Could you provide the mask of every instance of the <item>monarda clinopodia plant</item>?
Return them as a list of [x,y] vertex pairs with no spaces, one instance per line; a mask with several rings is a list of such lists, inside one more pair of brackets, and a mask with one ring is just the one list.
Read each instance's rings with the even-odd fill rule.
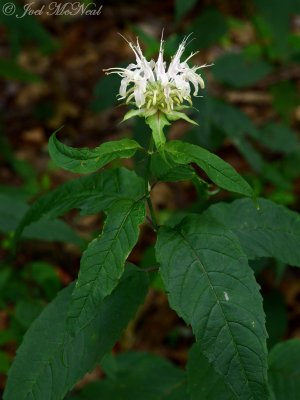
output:
[[[164,45],[162,40],[157,61],[146,60],[138,43],[128,42],[135,56],[135,62],[124,68],[109,68],[106,73],[121,76],[119,99],[132,107],[123,120],[138,116],[144,118],[153,133],[144,147],[136,141],[128,138],[102,143],[96,148],[74,148],[66,145],[57,139],[57,132],[52,135],[49,142],[49,151],[52,158],[60,168],[85,176],[71,180],[39,198],[26,213],[16,231],[14,239],[16,243],[27,226],[43,218],[57,218],[72,209],[79,209],[82,215],[105,213],[105,222],[83,252],[77,280],[61,291],[32,324],[25,336],[9,374],[4,400],[62,400],[85,374],[100,363],[107,376],[94,399],[139,399],[145,396],[150,399],[211,400],[266,400],[271,398],[275,380],[267,381],[268,356],[266,342],[267,336],[261,293],[248,260],[273,257],[292,265],[300,265],[299,244],[299,217],[294,213],[266,199],[256,199],[254,191],[245,179],[228,163],[206,149],[180,140],[166,140],[164,128],[179,119],[194,123],[186,114],[204,84],[200,71],[208,65],[190,66],[192,55],[183,57],[188,38],[184,38],[167,66],[163,58]],[[149,278],[160,277],[170,305],[192,330],[196,342],[190,350],[185,371],[151,355],[131,355],[131,363],[118,362],[110,356],[112,348],[143,302],[149,287]],[[176,182],[189,180],[209,194],[211,185],[243,197],[232,202],[201,203],[198,213],[185,210],[175,213],[166,221],[152,204],[152,188],[161,182]],[[149,269],[126,261],[138,241],[140,224],[150,224],[156,236],[154,265]],[[121,167],[102,168],[115,159],[132,157],[136,152],[140,152],[145,166],[143,172]],[[132,370],[130,379],[124,381],[124,371],[130,363]],[[206,180],[198,174],[200,169],[206,174]],[[136,383],[137,390],[129,389]]]

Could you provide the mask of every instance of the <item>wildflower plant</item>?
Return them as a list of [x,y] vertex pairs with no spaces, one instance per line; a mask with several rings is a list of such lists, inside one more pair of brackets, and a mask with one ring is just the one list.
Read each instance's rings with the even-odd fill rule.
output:
[[144,117],[147,123],[151,127],[155,143],[158,149],[165,143],[165,137],[161,129],[171,121],[182,119],[195,124],[183,111],[192,106],[192,96],[197,96],[199,88],[204,89],[204,81],[197,71],[202,68],[208,67],[209,65],[196,66],[190,67],[187,62],[197,53],[193,53],[183,61],[181,60],[186,47],[189,36],[186,36],[183,40],[167,68],[164,56],[163,39],[161,42],[157,61],[152,60],[148,61],[143,54],[138,39],[135,45],[131,42],[128,43],[136,58],[136,63],[131,63],[125,68],[116,67],[105,70],[107,74],[117,74],[122,78],[119,93],[119,100],[125,100],[127,104],[132,104],[135,108],[125,115],[124,120],[137,116]]
[[[192,330],[196,341],[190,351],[186,371],[175,372],[164,365],[163,373],[166,380],[151,399],[213,399],[266,400],[271,397],[267,374],[267,355],[265,318],[260,290],[247,260],[271,256],[291,265],[300,265],[300,255],[297,241],[300,229],[299,217],[294,213],[265,199],[256,199],[252,188],[242,176],[229,164],[204,148],[178,140],[166,141],[164,127],[179,119],[194,123],[185,113],[193,103],[193,99],[205,85],[199,73],[204,66],[189,66],[193,54],[184,59],[183,54],[188,41],[185,37],[168,66],[163,59],[163,40],[156,61],[145,59],[138,42],[129,44],[137,60],[126,68],[110,68],[105,72],[118,74],[121,78],[119,98],[134,107],[125,115],[124,120],[137,116],[144,118],[152,133],[147,149],[129,138],[104,143],[93,149],[69,147],[58,140],[55,132],[50,138],[49,151],[52,158],[60,167],[72,172],[87,175],[67,182],[36,201],[25,215],[15,234],[16,243],[26,227],[42,218],[55,218],[76,207],[84,215],[105,212],[106,218],[102,231],[91,241],[82,255],[78,279],[62,291],[53,302],[49,304],[28,330],[10,371],[4,400],[59,400],[64,398],[80,378],[99,363],[107,366],[107,355],[143,302],[149,286],[148,270],[128,263],[127,259],[138,241],[140,225],[149,222],[157,236],[155,247],[156,261],[151,273],[161,277],[171,306]],[[210,184],[199,177],[196,167],[202,169],[217,187],[244,197],[229,203],[217,203],[198,214],[182,212],[163,224],[152,203],[151,194],[153,186],[160,182],[188,180],[208,190]],[[115,159],[132,157],[138,151],[144,155],[146,168],[143,177],[125,168],[102,168]],[[118,398],[138,398],[120,394]]]

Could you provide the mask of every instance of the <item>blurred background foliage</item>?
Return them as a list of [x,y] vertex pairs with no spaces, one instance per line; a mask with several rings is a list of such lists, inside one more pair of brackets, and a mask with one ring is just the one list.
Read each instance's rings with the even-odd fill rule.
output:
[[[72,211],[63,220],[39,221],[25,231],[16,255],[11,250],[14,229],[34,199],[74,176],[55,167],[48,157],[47,142],[52,132],[63,125],[61,137],[68,145],[93,147],[105,141],[130,136],[145,144],[150,132],[141,119],[119,124],[127,107],[117,104],[119,77],[105,76],[101,69],[129,63],[134,56],[118,33],[130,38],[138,37],[148,57],[156,57],[163,28],[166,45],[165,56],[171,56],[184,36],[193,33],[187,52],[200,51],[191,61],[196,64],[215,63],[211,68],[202,70],[207,87],[194,102],[195,110],[190,114],[200,125],[195,127],[183,122],[176,122],[168,132],[170,139],[181,138],[214,151],[235,167],[253,186],[258,194],[299,212],[300,204],[300,0],[209,0],[123,1],[119,0],[97,1],[82,0],[82,5],[94,8],[103,7],[100,15],[28,15],[16,18],[24,13],[24,5],[32,2],[13,0],[17,12],[11,16],[5,16],[2,0],[0,17],[0,232],[1,236],[0,295],[0,386],[5,386],[5,376],[24,333],[33,320],[60,289],[76,277],[81,253],[87,242],[102,226],[102,216],[81,216]],[[163,356],[180,366],[185,365],[188,349],[193,341],[192,333],[169,308],[160,279],[153,275],[151,291],[135,322],[130,325],[113,351],[118,357],[108,356],[103,362],[101,368],[88,375],[78,387],[85,387],[73,399],[95,399],[95,393],[105,399],[124,398],[136,387],[136,391],[159,379],[159,369],[167,361],[140,353],[125,353],[129,350],[150,351]],[[267,259],[252,264],[263,291],[270,349],[280,340],[300,336],[300,282],[298,272],[274,260]],[[214,201],[231,201],[234,196],[203,185],[182,182],[156,185],[153,198],[160,222],[164,221],[175,210],[201,211]],[[130,257],[131,261],[146,267],[155,265],[153,247],[155,239],[149,227],[144,225],[140,242]],[[142,376],[126,375],[127,367],[138,362],[149,378],[145,383]],[[142,170],[144,160],[136,158],[134,164],[126,159],[126,167]],[[180,379],[181,371],[170,364],[170,381]],[[39,10],[46,2],[36,0],[31,8]],[[119,376],[120,388],[112,384]],[[108,379],[99,382],[104,374]]]

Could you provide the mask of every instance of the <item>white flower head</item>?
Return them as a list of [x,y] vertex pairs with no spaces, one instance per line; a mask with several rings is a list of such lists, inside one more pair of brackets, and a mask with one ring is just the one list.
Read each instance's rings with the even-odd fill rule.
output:
[[163,37],[161,40],[159,54],[156,62],[153,60],[148,61],[143,54],[137,38],[136,44],[130,42],[125,39],[134,53],[136,58],[136,62],[130,64],[125,68],[110,68],[106,70],[106,74],[116,73],[122,78],[119,93],[119,99],[126,99],[127,103],[134,102],[138,108],[147,111],[148,115],[160,110],[165,113],[169,114],[173,110],[178,110],[185,101],[192,105],[191,95],[197,96],[199,87],[203,89],[205,85],[203,80],[198,71],[202,68],[207,67],[210,65],[194,66],[190,67],[187,62],[192,57],[197,53],[192,53],[183,62],[181,59],[187,45],[188,36],[182,40],[176,53],[172,58],[168,68],[164,59],[164,44]]

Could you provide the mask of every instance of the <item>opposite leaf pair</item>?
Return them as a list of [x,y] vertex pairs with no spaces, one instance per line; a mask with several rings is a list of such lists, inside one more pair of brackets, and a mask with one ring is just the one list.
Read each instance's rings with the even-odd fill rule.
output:
[[[198,348],[232,399],[267,399],[267,364],[266,335],[261,297],[253,273],[247,264],[247,258],[268,257],[278,256],[277,244],[282,239],[290,242],[289,254],[281,251],[281,261],[300,265],[300,253],[294,249],[295,237],[299,237],[300,227],[299,217],[285,209],[265,200],[260,201],[262,211],[258,211],[251,200],[238,200],[230,205],[219,204],[211,207],[202,215],[188,215],[178,224],[159,227],[156,248],[156,256],[171,305],[180,316],[192,327],[198,343]],[[66,297],[59,296],[36,321],[28,333],[10,373],[5,399],[62,399],[65,394],[85,372],[94,367],[104,353],[109,351],[132,315],[132,308],[142,301],[146,290],[145,286],[146,273],[142,271],[124,272],[125,261],[138,239],[139,225],[144,221],[146,200],[149,194],[142,179],[133,172],[123,169],[105,171],[70,181],[38,200],[26,214],[16,233],[18,239],[25,227],[42,217],[55,218],[73,208],[78,208],[85,214],[105,211],[107,215],[102,234],[91,242],[82,256],[80,273],[76,284],[64,291]],[[195,163],[204,170],[213,182],[226,189],[250,196],[254,193],[247,182],[228,164],[206,150],[187,143],[173,141],[164,145],[165,158],[156,153],[150,153],[149,178],[159,180],[159,173],[155,175],[155,156],[162,167],[158,172],[168,173],[175,180],[182,180],[182,169],[187,176],[195,176],[189,163]],[[77,172],[94,171],[114,158],[131,155],[140,147],[133,141],[110,142],[95,149],[73,149],[59,143],[54,134],[50,142],[50,151],[53,157],[62,167]],[[133,292],[139,287],[144,289],[125,311],[125,294],[120,292],[120,287]],[[49,326],[58,306],[63,310],[63,314],[53,326],[53,332],[44,338],[41,332]],[[23,366],[33,359],[37,360],[31,373]],[[119,312],[125,313],[124,319],[114,319]],[[109,306],[115,297],[119,308]],[[41,335],[41,346],[36,345],[37,335]],[[106,146],[115,149],[112,153],[105,153]],[[269,217],[276,212],[278,217],[275,222]],[[56,338],[44,352],[52,336]],[[107,318],[101,314],[104,306]],[[112,318],[109,324],[106,319]]]
[[[174,168],[174,164],[186,166],[191,163],[197,164],[217,186],[223,189],[250,197],[254,197],[253,189],[249,185],[236,171],[231,165],[227,163],[217,156],[205,149],[192,144],[179,141],[169,141],[163,147],[163,152],[166,163],[165,167],[168,167],[168,157],[170,157],[172,163],[169,167]],[[129,158],[133,156],[137,150],[145,151],[138,143],[133,140],[127,139],[116,141],[107,142],[94,149],[90,149],[86,148],[82,149],[73,148],[65,145],[58,141],[54,133],[49,142],[49,151],[52,158],[60,167],[72,172],[84,174],[93,172],[104,166],[113,160],[119,158]],[[153,153],[149,154],[152,158]]]

